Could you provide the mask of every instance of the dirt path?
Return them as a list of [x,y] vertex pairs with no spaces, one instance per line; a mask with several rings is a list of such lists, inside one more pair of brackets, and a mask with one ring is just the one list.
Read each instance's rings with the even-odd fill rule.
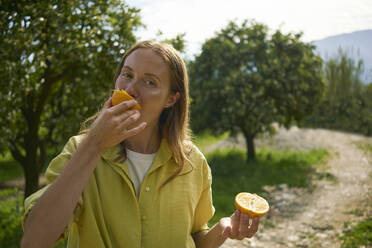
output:
[[[268,247],[272,248],[297,247],[314,247],[335,248],[341,246],[341,241],[338,237],[345,228],[344,222],[354,223],[372,214],[372,179],[372,157],[358,148],[356,144],[361,142],[372,144],[372,138],[332,131],[317,129],[318,130],[293,128],[289,130],[280,129],[278,134],[274,138],[259,140],[257,144],[273,146],[277,148],[290,148],[309,149],[317,147],[327,147],[332,155],[318,174],[325,176],[321,179],[315,179],[315,187],[312,191],[303,189],[289,188],[284,185],[274,188],[267,187],[272,199],[272,210],[269,215],[265,217],[271,227],[260,226],[260,230],[253,238],[240,241],[227,240],[222,247],[226,248],[239,247]],[[226,142],[223,146],[244,146],[239,138],[235,142],[231,140]]]

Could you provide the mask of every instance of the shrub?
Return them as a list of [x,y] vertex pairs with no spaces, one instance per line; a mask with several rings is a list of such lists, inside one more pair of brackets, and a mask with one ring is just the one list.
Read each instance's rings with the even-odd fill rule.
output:
[[16,189],[6,190],[0,190],[0,247],[5,247],[10,248],[15,247],[19,247],[20,240],[22,235],[21,221],[23,213],[23,198],[21,193]]

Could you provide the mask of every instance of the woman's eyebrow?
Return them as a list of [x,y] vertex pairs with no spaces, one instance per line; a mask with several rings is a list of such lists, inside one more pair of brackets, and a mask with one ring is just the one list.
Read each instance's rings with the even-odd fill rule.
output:
[[150,73],[145,73],[145,75],[154,77],[159,81],[161,81],[159,77],[157,75]]
[[[160,78],[155,74],[151,73],[143,73],[147,76],[151,76],[154,77],[160,82],[161,82]],[[125,65],[122,67],[122,71],[125,70],[133,71],[133,69],[129,66]]]
[[131,68],[128,66],[124,66],[123,65],[122,70],[127,69],[131,71],[133,71],[132,68]]

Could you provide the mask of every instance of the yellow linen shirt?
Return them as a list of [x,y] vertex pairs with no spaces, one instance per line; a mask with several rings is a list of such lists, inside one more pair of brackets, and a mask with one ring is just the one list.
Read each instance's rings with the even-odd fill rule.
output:
[[[75,210],[74,215],[66,231],[68,235],[68,247],[127,247],[131,248],[150,247],[154,248],[175,247],[196,247],[191,234],[208,228],[207,223],[214,214],[214,208],[212,203],[211,184],[211,174],[210,169],[202,153],[194,146],[189,157],[190,162],[186,162],[183,169],[179,175],[159,190],[160,186],[176,171],[177,167],[167,141],[163,139],[154,161],[141,186],[139,198],[137,196],[126,163],[115,162],[119,149],[119,145],[108,149],[103,154],[86,186]],[[46,177],[48,185],[36,192],[25,200],[25,219],[32,207],[49,186],[59,175],[67,162],[76,150],[84,135],[71,137],[62,151],[50,164],[46,172]]]

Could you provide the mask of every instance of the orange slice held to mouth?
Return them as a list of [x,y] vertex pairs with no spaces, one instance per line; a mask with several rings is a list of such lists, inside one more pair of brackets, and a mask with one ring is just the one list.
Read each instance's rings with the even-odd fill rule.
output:
[[255,194],[248,193],[244,192],[240,192],[242,193],[237,194],[235,198],[235,204],[238,210],[243,213],[248,214],[250,218],[263,216],[268,213],[269,209],[269,205],[267,201],[263,198]]
[[[135,99],[124,90],[114,90],[114,92],[112,96],[112,105],[114,106],[124,101],[134,100]],[[138,104],[133,107],[130,109],[134,109],[140,111],[141,109],[140,105]]]

